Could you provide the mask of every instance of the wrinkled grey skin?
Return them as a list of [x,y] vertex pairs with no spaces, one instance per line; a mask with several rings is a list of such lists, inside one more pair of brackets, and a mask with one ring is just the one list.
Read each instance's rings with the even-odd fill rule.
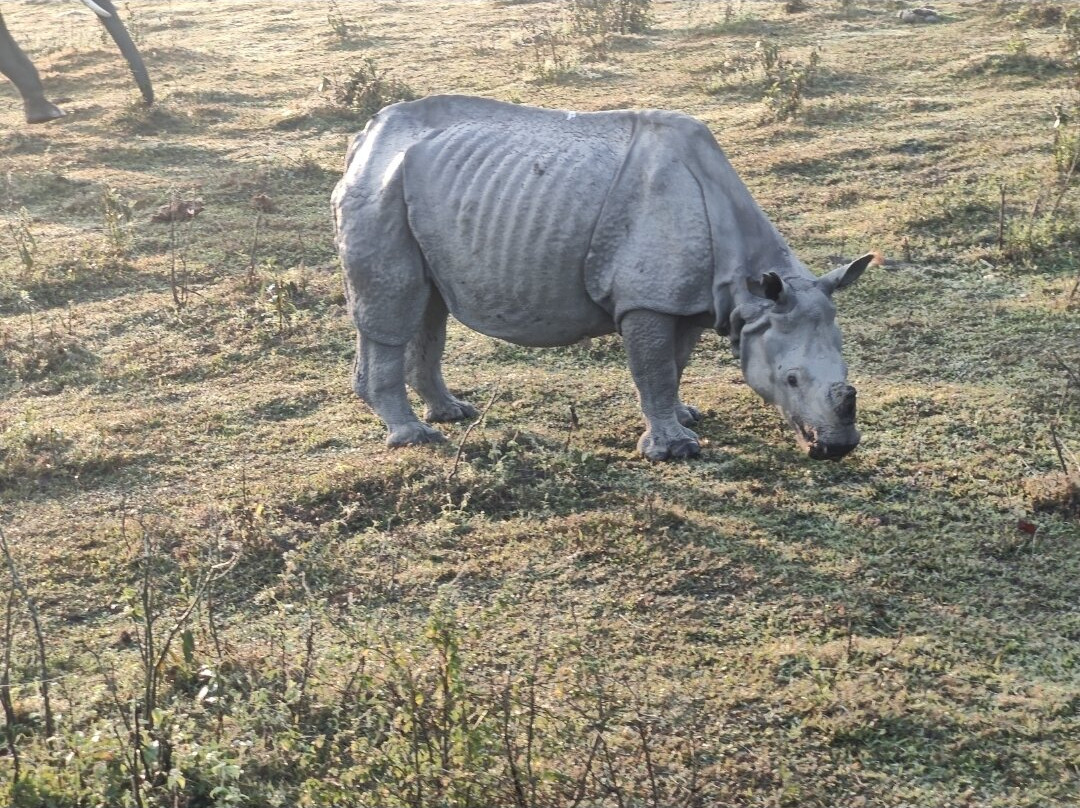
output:
[[796,258],[754,201],[705,126],[684,115],[660,111],[564,112],[458,96],[437,96],[384,108],[351,144],[345,172],[332,197],[348,302],[359,335],[353,389],[388,425],[390,446],[442,441],[442,433],[417,419],[407,400],[406,382],[426,401],[426,421],[450,421],[477,416],[476,408],[450,394],[440,374],[447,314],[485,334],[528,346],[568,345],[590,336],[621,332],[647,427],[637,447],[650,460],[694,456],[701,448],[692,427],[701,414],[678,398],[680,376],[704,327],[730,336],[748,385],[784,413],[811,458],[839,458],[856,447],[855,390],[848,385],[831,294],[859,278],[871,255],[817,279]]
[[[22,96],[26,120],[30,124],[43,123],[62,117],[64,113],[47,98],[38,71],[13,39],[0,14],[0,72],[12,81]],[[147,106],[152,104],[154,98],[152,86],[143,60],[110,0],[94,0],[94,4],[109,16],[98,17],[117,45],[128,63]]]

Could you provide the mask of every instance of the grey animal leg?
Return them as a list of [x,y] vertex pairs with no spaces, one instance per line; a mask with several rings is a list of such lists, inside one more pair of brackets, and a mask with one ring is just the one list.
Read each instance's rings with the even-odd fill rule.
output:
[[620,325],[629,360],[630,369],[638,391],[640,403],[647,427],[638,444],[638,449],[647,459],[655,461],[694,456],[700,453],[699,437],[680,423],[677,416],[679,372],[677,361],[677,317],[644,310],[635,310],[625,314]]
[[[683,372],[704,329],[681,323],[677,327],[675,348],[678,377],[680,384]],[[680,424],[687,428],[702,421],[702,413],[696,408],[686,404],[680,398],[676,406],[676,416]]]
[[353,387],[358,396],[368,404],[384,422],[388,429],[387,446],[399,446],[440,442],[446,440],[441,432],[419,421],[409,405],[405,384],[405,362],[406,346],[389,345],[372,340],[361,335],[358,339],[356,360],[354,371]]
[[0,16],[0,72],[12,81],[22,96],[26,121],[31,124],[46,122],[63,116],[63,111],[47,100],[38,71],[13,39]]
[[433,422],[448,422],[477,417],[479,411],[470,404],[453,396],[446,387],[441,370],[441,361],[445,346],[447,311],[445,303],[439,294],[433,290],[429,297],[420,330],[407,347],[405,357],[406,377],[409,385],[419,394],[426,404],[424,419]]

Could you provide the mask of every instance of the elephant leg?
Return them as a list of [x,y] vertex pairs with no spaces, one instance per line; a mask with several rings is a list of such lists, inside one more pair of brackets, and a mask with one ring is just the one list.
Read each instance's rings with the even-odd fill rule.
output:
[[381,343],[360,334],[358,338],[353,387],[358,396],[370,406],[388,427],[387,446],[397,446],[441,442],[445,439],[441,432],[419,421],[409,404],[405,383],[406,346]]
[[447,316],[448,312],[444,301],[437,291],[431,290],[419,332],[407,346],[405,357],[406,381],[419,394],[426,404],[425,420],[433,422],[448,422],[477,417],[478,412],[472,405],[456,398],[449,392],[442,376],[441,361],[445,346]]
[[15,85],[23,99],[26,122],[33,124],[46,122],[63,116],[63,112],[46,98],[40,76],[33,64],[13,39],[0,15],[0,72]]
[[[678,377],[680,384],[684,369],[688,363],[692,353],[703,332],[703,328],[679,322],[676,332],[675,355]],[[676,417],[682,425],[689,427],[701,421],[702,415],[698,409],[682,402],[681,397],[676,407]]]
[[646,423],[646,430],[639,441],[638,449],[647,459],[656,461],[698,455],[700,451],[698,436],[679,422],[677,410],[679,403],[678,393],[679,371],[677,360],[678,338],[678,317],[645,310],[635,310],[625,314],[620,325],[628,357],[631,373],[638,391],[640,404]]

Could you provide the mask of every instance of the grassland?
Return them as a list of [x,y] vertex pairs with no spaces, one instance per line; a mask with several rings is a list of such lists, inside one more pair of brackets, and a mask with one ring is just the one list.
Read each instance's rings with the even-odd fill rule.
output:
[[[556,3],[133,1],[121,7],[146,57],[161,100],[145,110],[118,59],[85,16],[62,16],[58,4],[5,3],[5,18],[70,116],[48,127],[25,128],[13,89],[0,84],[0,521],[20,587],[4,572],[3,668],[11,681],[0,760],[0,798],[19,806],[167,805],[1065,807],[1080,801],[1080,557],[1076,491],[1080,445],[1080,247],[1076,179],[1062,162],[1079,118],[1076,62],[1061,32],[1061,6],[944,2],[940,24],[901,25],[893,3],[810,2],[807,12],[786,14],[781,3],[655,2],[648,32],[594,39],[566,34]],[[756,197],[809,265],[821,270],[873,248],[893,259],[843,295],[840,317],[865,440],[841,465],[805,460],[775,415],[742,384],[725,338],[706,337],[686,374],[683,397],[705,411],[701,459],[652,466],[631,453],[642,424],[617,338],[547,352],[508,346],[452,326],[445,372],[454,391],[489,408],[482,426],[453,425],[442,448],[387,451],[382,426],[348,389],[353,340],[332,243],[328,197],[369,97],[349,105],[342,89],[371,65],[391,92],[463,92],[562,108],[664,107],[706,120]],[[778,120],[754,43],[774,43],[794,66],[821,58],[792,118]],[[206,209],[189,223],[151,223],[158,205],[199,198]],[[272,213],[253,208],[255,194],[272,200]],[[1055,104],[1073,118],[1055,130]]]

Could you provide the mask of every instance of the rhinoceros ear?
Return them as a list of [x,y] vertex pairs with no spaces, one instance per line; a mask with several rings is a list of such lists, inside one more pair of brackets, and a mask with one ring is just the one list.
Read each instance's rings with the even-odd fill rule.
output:
[[856,259],[847,266],[835,269],[818,279],[818,285],[828,296],[835,291],[849,286],[858,280],[868,266],[879,259],[878,253],[869,253]]
[[763,275],[761,280],[751,279],[747,279],[746,283],[749,291],[755,296],[768,299],[774,302],[779,302],[784,292],[784,283],[778,274],[773,272],[768,272]]

